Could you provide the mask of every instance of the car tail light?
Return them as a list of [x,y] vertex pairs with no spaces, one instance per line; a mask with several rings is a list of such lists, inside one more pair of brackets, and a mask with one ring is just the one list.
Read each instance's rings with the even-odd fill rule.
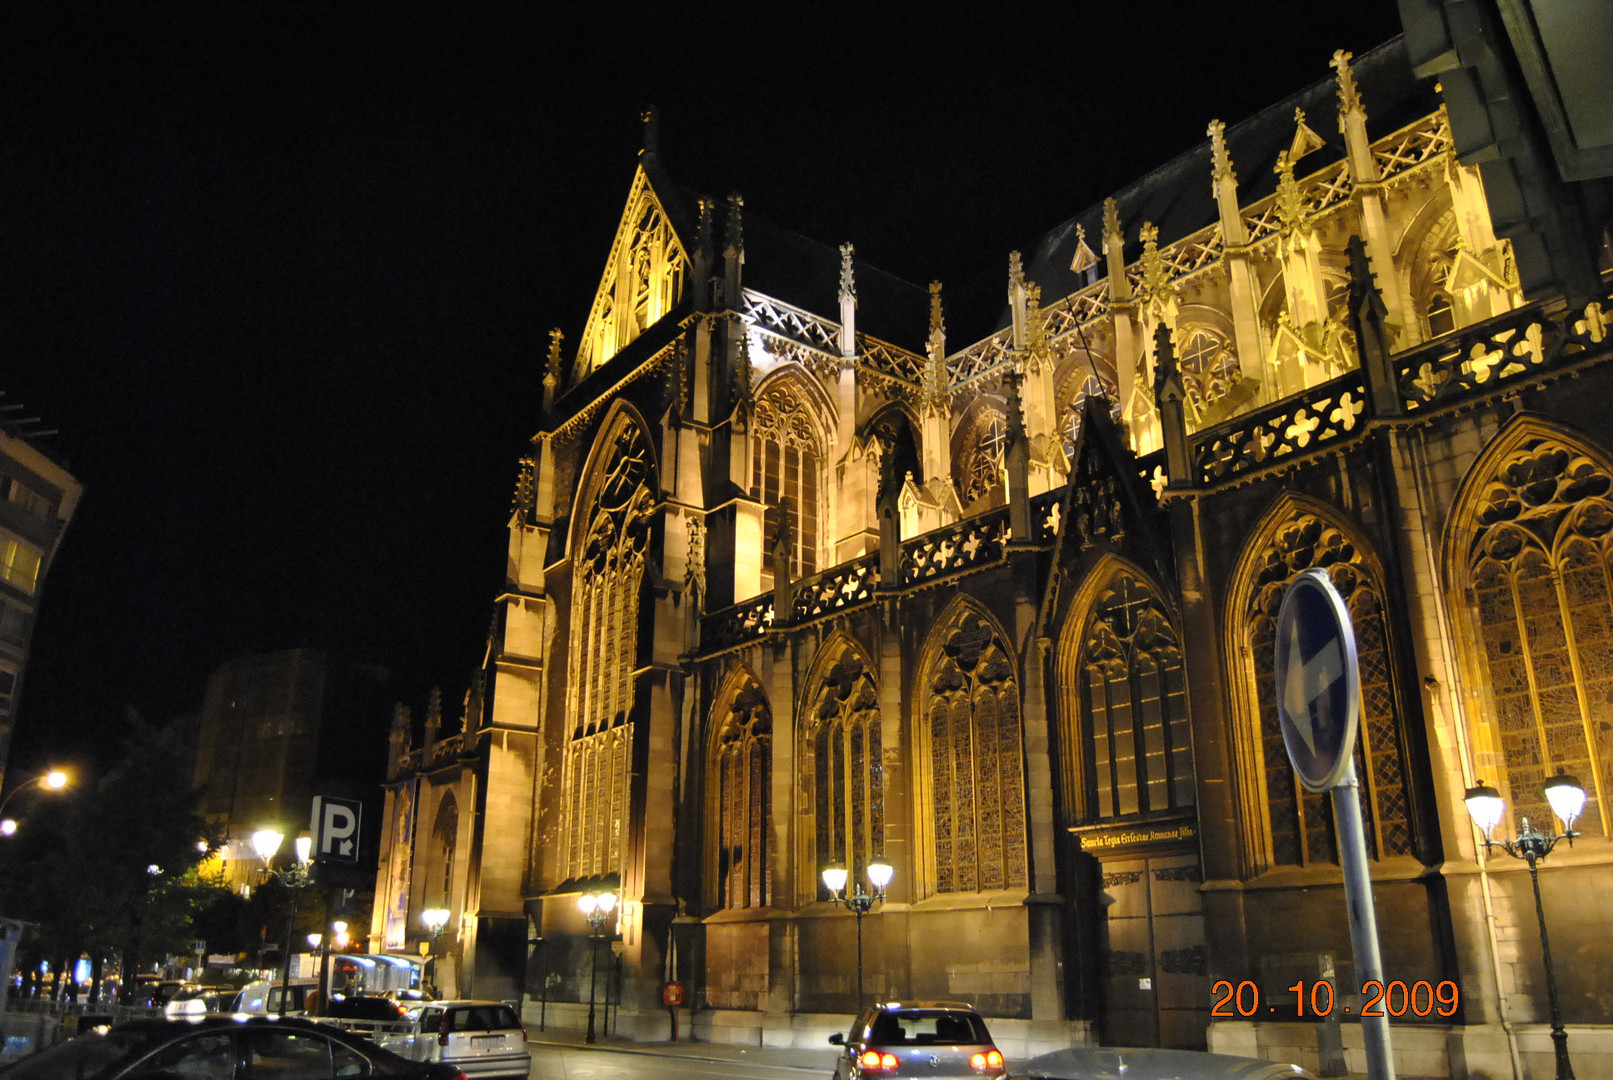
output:
[[860,1055],[859,1062],[865,1072],[895,1071],[900,1066],[896,1055],[869,1050]]
[[530,1042],[529,1041],[528,1035],[524,1027],[521,1030],[523,1042],[524,1043]]
[[988,1051],[973,1054],[970,1060],[971,1067],[981,1072],[1002,1070],[1004,1058],[996,1048]]

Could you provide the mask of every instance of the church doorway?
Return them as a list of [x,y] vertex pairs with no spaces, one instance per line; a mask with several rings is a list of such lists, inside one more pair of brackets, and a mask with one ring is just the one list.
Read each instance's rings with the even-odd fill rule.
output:
[[1098,1037],[1102,1044],[1197,1049],[1206,1048],[1209,1016],[1209,988],[1200,885],[1203,880],[1196,853],[1116,856],[1100,856],[1097,902],[1089,909],[1101,913],[1098,934]]

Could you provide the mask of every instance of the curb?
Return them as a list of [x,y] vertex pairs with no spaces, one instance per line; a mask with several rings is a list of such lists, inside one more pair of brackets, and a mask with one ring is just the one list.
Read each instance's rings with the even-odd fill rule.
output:
[[763,1065],[770,1068],[816,1073],[821,1073],[823,1066],[816,1066],[770,1063],[748,1056],[748,1051],[742,1048],[736,1056],[720,1056],[707,1053],[673,1051],[628,1043],[589,1043],[529,1039],[529,1046],[619,1053],[715,1064],[750,1064]]

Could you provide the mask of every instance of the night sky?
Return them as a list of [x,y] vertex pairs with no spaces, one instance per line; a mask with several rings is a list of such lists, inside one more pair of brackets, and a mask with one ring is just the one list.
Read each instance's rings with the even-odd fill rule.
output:
[[670,177],[698,192],[743,192],[747,209],[825,243],[855,242],[859,257],[917,283],[967,280],[1006,264],[1007,253],[1200,141],[1212,116],[1233,123],[1324,76],[1334,48],[1361,53],[1399,32],[1394,0],[1200,4],[1155,2],[894,6],[883,16],[825,5],[543,4],[11,2],[0,8],[0,390],[60,432],[46,441],[87,487],[45,588],[11,764],[18,769],[105,752],[129,705],[157,724],[199,707],[208,671],[231,656],[307,644],[390,666],[399,698],[419,709],[433,684],[457,703],[477,659],[504,570],[504,534],[517,459],[535,426],[548,327],[580,332],[634,169],[644,106],[660,109],[660,154]]

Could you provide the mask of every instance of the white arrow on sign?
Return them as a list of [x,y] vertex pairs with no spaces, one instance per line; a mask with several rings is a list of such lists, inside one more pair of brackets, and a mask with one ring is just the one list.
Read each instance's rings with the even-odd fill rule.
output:
[[[1284,689],[1284,704],[1296,732],[1311,754],[1316,754],[1315,735],[1310,704],[1323,696],[1336,681],[1344,676],[1344,658],[1339,638],[1333,636],[1320,651],[1301,665],[1290,663]],[[1298,620],[1294,620],[1289,627],[1289,656],[1301,657]]]

